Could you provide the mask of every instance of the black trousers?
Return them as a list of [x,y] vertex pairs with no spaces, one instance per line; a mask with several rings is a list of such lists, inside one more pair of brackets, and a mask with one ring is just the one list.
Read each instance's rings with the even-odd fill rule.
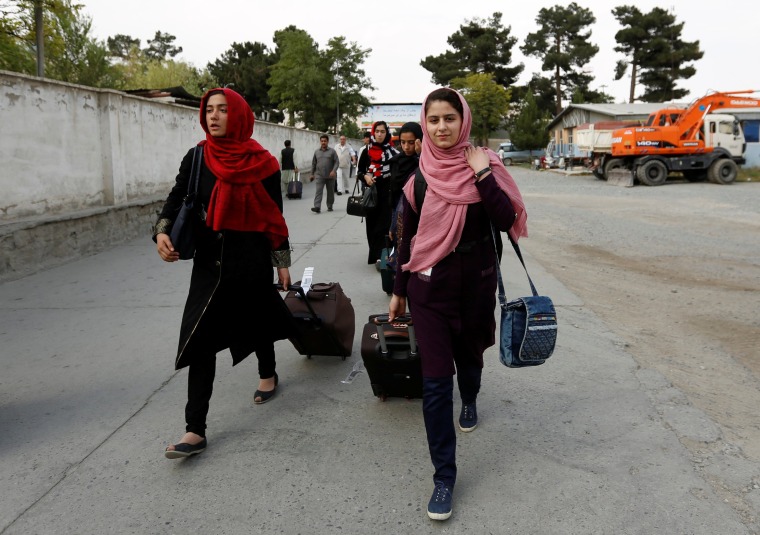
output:
[[[453,489],[456,480],[457,471],[456,462],[456,432],[454,423],[453,404],[453,377],[439,377],[433,378],[425,377],[423,381],[423,415],[431,460],[435,470],[433,478],[435,482],[442,482]],[[482,369],[478,364],[474,366],[457,366],[457,381],[463,404],[475,403],[480,388]]]
[[[205,438],[206,422],[215,376],[216,354],[210,352],[190,364],[188,378],[188,400],[185,408],[186,432],[192,432]],[[272,378],[275,374],[276,363],[273,343],[256,350],[260,379]]]

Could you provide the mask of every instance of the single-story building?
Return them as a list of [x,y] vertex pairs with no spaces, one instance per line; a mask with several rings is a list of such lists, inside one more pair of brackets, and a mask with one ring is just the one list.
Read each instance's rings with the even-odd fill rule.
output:
[[[574,143],[573,135],[576,128],[586,123],[595,123],[605,121],[639,121],[644,122],[650,114],[663,108],[669,107],[676,108],[689,106],[684,103],[668,102],[670,103],[596,104],[571,104],[560,112],[549,124],[547,128],[550,133],[550,138],[559,146],[566,146]],[[742,125],[747,143],[747,148],[745,152],[746,167],[760,167],[760,109],[754,108],[735,108],[716,111],[716,113],[726,113],[736,116]]]

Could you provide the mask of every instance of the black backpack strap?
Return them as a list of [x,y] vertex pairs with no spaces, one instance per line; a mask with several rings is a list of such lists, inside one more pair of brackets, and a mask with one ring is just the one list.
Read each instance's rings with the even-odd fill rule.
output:
[[414,197],[416,208],[417,214],[421,214],[421,211],[425,196],[427,188],[427,183],[419,168],[416,169],[414,180]]

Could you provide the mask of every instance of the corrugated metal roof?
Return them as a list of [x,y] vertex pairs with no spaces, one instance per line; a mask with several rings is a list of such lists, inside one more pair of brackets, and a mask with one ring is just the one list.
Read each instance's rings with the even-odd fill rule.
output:
[[673,102],[665,103],[613,103],[591,104],[570,104],[557,115],[549,124],[547,129],[550,130],[566,115],[574,109],[578,109],[609,116],[611,120],[623,120],[634,117],[645,117],[653,112],[663,108],[672,107],[685,108],[689,104]]

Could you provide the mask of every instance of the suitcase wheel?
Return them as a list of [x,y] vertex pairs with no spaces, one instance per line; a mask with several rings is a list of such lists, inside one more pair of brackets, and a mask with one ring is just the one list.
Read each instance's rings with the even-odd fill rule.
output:
[[312,354],[311,356],[310,354],[306,356],[308,358],[306,359],[310,359],[312,358]]
[[345,361],[347,357],[346,356],[342,356],[342,361]]

